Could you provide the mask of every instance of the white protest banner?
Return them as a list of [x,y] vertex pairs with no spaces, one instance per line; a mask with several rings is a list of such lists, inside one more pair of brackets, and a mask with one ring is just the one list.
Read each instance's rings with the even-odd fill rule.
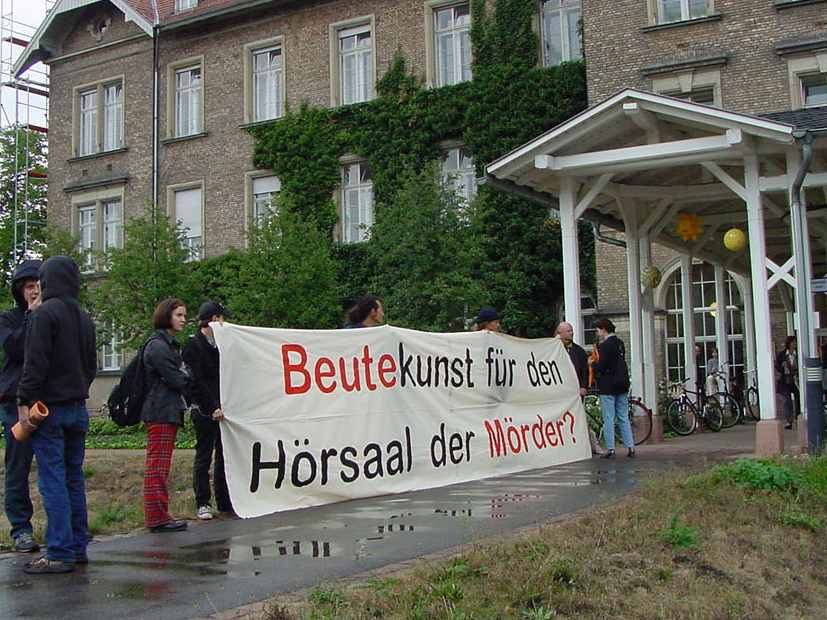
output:
[[562,343],[555,339],[524,340],[490,332],[458,333],[428,333],[387,326],[346,330],[289,330],[237,326],[212,324],[220,354],[220,387],[225,416],[222,438],[230,495],[236,512],[243,518],[363,497],[435,487],[591,458],[587,425],[574,370]]

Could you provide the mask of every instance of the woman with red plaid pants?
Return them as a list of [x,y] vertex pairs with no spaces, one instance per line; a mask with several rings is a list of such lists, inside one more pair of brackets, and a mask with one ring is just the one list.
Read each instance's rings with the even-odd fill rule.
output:
[[180,299],[166,299],[156,307],[153,318],[156,333],[147,341],[143,359],[146,372],[147,395],[142,410],[141,417],[148,429],[148,434],[144,481],[144,507],[146,528],[159,533],[185,530],[187,526],[186,520],[174,520],[169,514],[169,497],[167,485],[177,430],[183,423],[183,415],[186,409],[184,395],[191,380],[181,359],[180,346],[174,337],[185,328],[186,320],[186,308]]

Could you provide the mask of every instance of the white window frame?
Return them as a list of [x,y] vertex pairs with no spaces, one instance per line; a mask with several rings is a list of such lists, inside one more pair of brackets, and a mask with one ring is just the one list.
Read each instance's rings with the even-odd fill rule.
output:
[[102,343],[100,349],[100,370],[112,372],[121,370],[124,359],[124,353],[121,349],[122,342],[119,335],[114,328],[113,324],[110,323],[109,328],[112,334],[110,339]]
[[[547,38],[548,34],[547,20],[553,14],[559,14],[561,52],[561,62],[576,60],[582,59],[582,44],[580,28],[580,22],[582,18],[582,0],[559,0],[559,8],[550,8],[549,0],[541,0],[541,38],[543,62],[544,66],[556,66],[559,62],[553,62],[549,55],[549,51]],[[577,36],[579,52],[576,56],[572,55],[572,36]],[[576,32],[571,32],[569,17],[574,12],[578,17],[575,24]]]
[[[280,118],[285,114],[287,101],[286,94],[286,69],[287,63],[286,52],[282,36],[270,38],[249,43],[244,46],[244,124],[266,122]],[[259,117],[256,108],[257,104],[255,70],[255,55],[276,49],[280,51],[281,67],[278,73],[277,99],[276,104],[278,115],[270,118]]]
[[[374,222],[375,208],[373,192],[372,172],[367,161],[362,160],[344,162],[341,169],[341,185],[339,193],[339,204],[341,212],[340,225],[340,239],[344,244],[358,243],[369,239]],[[354,207],[357,211],[356,233],[351,233],[351,212]],[[366,181],[362,181],[364,171],[368,172],[370,179]],[[346,183],[356,176],[357,182]],[[352,203],[355,196],[356,204]]]
[[651,77],[652,91],[681,98],[686,98],[694,92],[711,88],[713,93],[713,106],[722,107],[721,71],[717,69],[689,69],[673,73],[656,75]]
[[[253,112],[253,121],[265,121],[279,118],[284,115],[283,92],[283,60],[281,46],[274,46],[252,52]],[[272,55],[276,53],[278,57],[278,67],[274,68],[270,66],[265,70],[258,70],[256,61],[263,54]],[[265,100],[265,110],[259,107],[261,90],[268,90]]]
[[[71,222],[72,230],[78,237],[81,251],[86,253],[86,258],[84,264],[80,266],[83,273],[93,273],[105,269],[105,264],[98,261],[97,254],[113,247],[123,247],[123,229],[125,218],[125,190],[124,186],[117,186],[76,193],[71,197],[72,215]],[[106,217],[106,205],[116,202],[120,204],[120,214],[119,221]],[[80,215],[84,212],[94,214],[94,221],[92,225],[84,224]],[[94,231],[91,237],[85,237],[82,229],[92,227]],[[113,225],[115,229],[114,237],[106,235]],[[113,237],[116,243],[110,243]]]
[[[202,135],[205,131],[205,108],[206,80],[204,56],[197,56],[183,59],[167,65],[166,129],[167,139],[184,138]],[[186,128],[179,126],[179,103],[181,99],[179,95],[178,78],[186,72],[196,70],[200,70],[200,83],[198,87],[189,86],[187,90],[189,95],[197,94],[197,105],[192,105],[190,96],[189,112],[194,112],[195,124],[190,122]]]
[[270,208],[271,215],[277,213],[277,205],[275,202],[276,198],[281,190],[281,180],[271,171],[257,170],[245,173],[245,228],[248,233],[256,226],[261,224],[257,220],[257,195],[254,190],[257,180],[273,178],[277,189],[271,193],[271,199]]
[[[335,106],[356,104],[374,99],[376,95],[377,67],[376,32],[374,15],[366,15],[334,23],[329,25],[330,53],[330,72],[331,78],[330,89],[331,105]],[[368,80],[363,80],[359,95],[355,100],[345,101],[345,85],[343,77],[343,65],[345,56],[351,56],[363,60],[367,58],[371,64],[368,73]],[[343,55],[341,49],[341,42],[344,36],[354,36],[366,32],[370,34],[370,47],[362,49],[350,51]]]
[[[122,150],[125,146],[125,128],[124,124],[125,102],[125,78],[121,75],[78,86],[73,89],[73,110],[72,151],[74,157],[87,157]],[[107,103],[106,96],[112,87],[120,89],[120,96],[115,102]],[[94,102],[85,104],[84,99],[89,95],[94,95]]]
[[819,102],[808,103],[806,96],[806,88],[804,82],[805,79],[810,77],[817,76],[821,78],[827,84],[827,73],[814,72],[814,73],[799,74],[799,82],[801,90],[801,100],[803,108],[816,107],[821,107],[827,105],[827,98],[823,101]]
[[436,22],[438,11],[467,4],[469,11],[469,25],[468,29],[469,43],[469,66],[471,73],[468,79],[473,79],[473,53],[470,38],[470,23],[472,15],[471,1],[443,0],[425,0],[424,5],[424,26],[426,39],[425,43],[426,61],[426,82],[429,87],[437,87],[442,86],[438,65],[439,61]]
[[95,271],[97,263],[95,254],[99,249],[98,240],[98,209],[97,204],[93,203],[77,207],[78,236],[81,253],[83,254],[83,262],[81,271],[85,273],[91,273]]
[[[202,132],[201,100],[203,96],[203,76],[201,67],[198,65],[175,70],[175,137],[183,137],[196,135]],[[186,79],[187,83],[183,84]]]
[[810,55],[787,59],[788,71],[790,99],[791,109],[801,109],[807,107],[817,107],[815,106],[806,106],[804,99],[804,92],[801,78],[816,73],[827,74],[827,50],[821,50]]
[[[202,181],[192,182],[173,185],[167,187],[167,214],[170,219],[176,226],[176,228],[181,228],[182,220],[179,219],[177,213],[177,199],[179,193],[188,191],[197,190],[200,192],[200,235],[192,235],[185,233],[184,247],[188,249],[189,254],[186,260],[188,262],[200,260],[205,257],[205,249],[206,245],[205,238],[206,227],[205,218],[205,183]],[[193,242],[197,239],[197,243]]]
[[[442,159],[442,174],[444,182],[453,189],[464,205],[468,205],[476,195],[477,191],[476,170],[473,158],[464,146],[458,145],[447,148]],[[464,159],[470,160],[470,165],[465,167],[461,166]],[[452,163],[452,157],[456,162],[456,167],[450,167]]]
[[680,18],[674,19],[666,20],[664,16],[664,0],[650,0],[649,4],[649,8],[651,15],[651,23],[656,24],[668,24],[697,19],[708,16],[714,13],[714,0],[706,0],[704,13],[700,15],[691,16],[691,6],[692,0],[670,0],[679,2],[680,8]]
[[198,4],[198,0],[176,0],[175,5],[175,12],[178,13],[188,11],[196,8]]

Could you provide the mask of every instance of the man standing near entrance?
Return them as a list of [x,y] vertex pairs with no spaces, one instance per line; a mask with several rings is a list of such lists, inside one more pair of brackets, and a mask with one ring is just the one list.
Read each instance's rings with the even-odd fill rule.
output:
[[4,357],[2,371],[0,375],[0,403],[2,407],[5,444],[4,500],[6,517],[11,525],[11,535],[14,550],[23,553],[36,552],[39,548],[32,536],[33,530],[31,522],[33,510],[29,489],[29,476],[33,455],[30,443],[18,442],[10,430],[18,420],[16,401],[18,383],[23,369],[25,340],[31,313],[39,307],[41,302],[38,272],[42,262],[38,260],[27,260],[18,265],[12,276],[11,289],[16,306],[0,315],[0,343]]
[[221,323],[231,315],[226,308],[213,301],[207,301],[200,306],[198,316],[200,329],[185,345],[182,356],[192,375],[191,397],[198,410],[193,409],[192,418],[196,434],[196,447],[193,471],[193,482],[198,518],[202,520],[213,519],[211,507],[210,468],[214,453],[213,481],[217,510],[222,513],[232,514],[232,507],[226,480],[220,425],[223,415],[220,399],[219,368],[219,353],[210,323],[215,322]]
[[[562,342],[568,353],[578,379],[581,400],[587,395],[589,384],[589,363],[588,356],[584,349],[573,341],[573,327],[570,323],[563,322],[558,325],[556,335]],[[589,428],[590,441],[593,454],[600,454],[600,450],[597,438],[591,428]]]

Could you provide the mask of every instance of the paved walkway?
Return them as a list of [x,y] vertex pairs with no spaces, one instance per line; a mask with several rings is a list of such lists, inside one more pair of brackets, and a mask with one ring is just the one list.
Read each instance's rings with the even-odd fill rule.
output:
[[[64,620],[96,618],[147,618],[169,620],[206,616],[259,601],[279,592],[289,592],[444,550],[478,539],[506,535],[511,531],[603,503],[633,490],[643,474],[667,467],[749,455],[754,444],[754,425],[745,425],[716,434],[707,433],[640,448],[638,459],[592,460],[444,488],[355,501],[295,511],[249,520],[227,520],[193,524],[187,532],[172,534],[145,534],[93,543],[89,548],[90,564],[69,575],[29,577],[19,569],[30,557],[0,554],[0,607],[2,618],[60,618]],[[790,431],[786,438],[789,445],[795,439]]]

